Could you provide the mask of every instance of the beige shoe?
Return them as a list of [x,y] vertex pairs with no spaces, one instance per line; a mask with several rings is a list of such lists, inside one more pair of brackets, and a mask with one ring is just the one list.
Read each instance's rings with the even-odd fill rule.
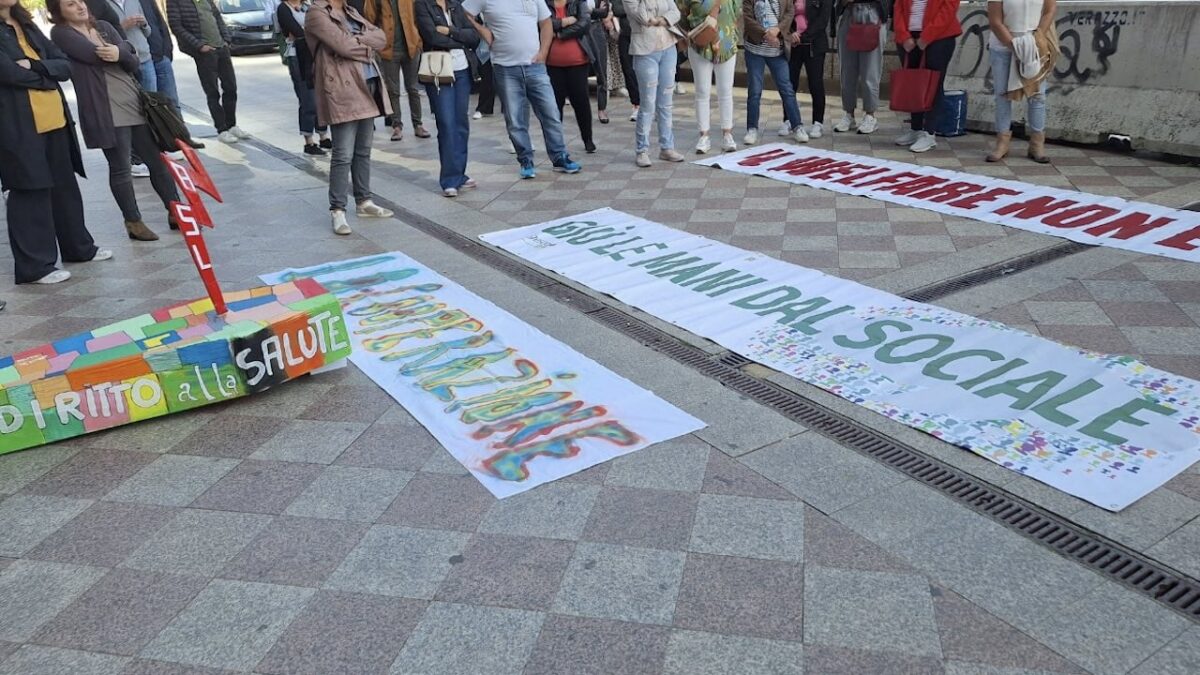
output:
[[659,158],[664,161],[673,162],[683,162],[686,158],[680,153],[672,148],[660,150]]
[[343,210],[330,210],[332,226],[334,233],[340,235],[348,235],[353,232],[347,221],[346,212]]
[[1004,159],[1007,155],[1009,151],[1012,137],[1012,131],[997,134],[995,144],[992,150],[986,157],[986,162],[998,162]]
[[372,200],[368,199],[356,205],[356,216],[364,218],[388,218],[393,216],[394,214],[391,210],[378,206]]
[[1029,136],[1027,156],[1036,163],[1046,164],[1051,161],[1045,154],[1045,133],[1032,132]]
[[647,168],[652,165],[648,152],[642,151],[643,152],[638,152],[635,158],[635,163],[638,167]]

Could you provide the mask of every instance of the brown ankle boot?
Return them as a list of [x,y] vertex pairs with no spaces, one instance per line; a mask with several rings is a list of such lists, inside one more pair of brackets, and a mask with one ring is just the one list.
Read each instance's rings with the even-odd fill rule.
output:
[[1004,159],[1009,151],[1013,132],[1009,131],[997,134],[994,146],[992,150],[986,157],[986,162],[998,162]]
[[1046,164],[1050,162],[1049,158],[1045,154],[1045,133],[1031,132],[1029,136],[1028,149],[1028,157],[1035,162],[1042,164]]
[[141,241],[156,241],[160,238],[139,219],[138,221],[125,221],[125,227],[130,239]]

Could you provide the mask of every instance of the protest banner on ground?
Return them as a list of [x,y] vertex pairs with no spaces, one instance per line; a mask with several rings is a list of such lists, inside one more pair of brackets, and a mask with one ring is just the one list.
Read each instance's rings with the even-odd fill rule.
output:
[[699,160],[696,164],[900,204],[1069,239],[1086,244],[1110,247],[1200,263],[1200,212],[1180,210],[1157,205],[919,165],[781,143],[759,146]]
[[482,235],[484,241],[713,341],[729,349],[917,429],[970,450],[994,462],[1113,511],[1123,509],[1200,459],[1200,383],[1161,371],[1129,357],[1103,355],[1076,349],[991,322],[901,298],[869,287],[677,230],[611,209],[602,209],[559,220]]
[[705,427],[701,422],[403,254],[393,252],[262,276],[269,284],[308,278],[316,279],[341,300],[353,345],[352,361],[402,405],[495,496],[504,498],[617,457]]

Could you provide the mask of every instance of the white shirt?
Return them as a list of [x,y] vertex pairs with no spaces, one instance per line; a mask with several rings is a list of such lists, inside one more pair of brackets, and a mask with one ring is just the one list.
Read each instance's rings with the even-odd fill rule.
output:
[[540,49],[540,35],[539,22],[550,18],[550,12],[544,0],[464,0],[463,7],[466,12],[475,16],[484,15],[489,29],[493,32],[494,41],[491,46],[492,62],[499,66],[517,66],[530,65]]
[[[456,72],[469,68],[469,62],[463,49],[453,49],[448,52],[451,56],[453,70]],[[454,26],[450,11],[445,11],[444,16],[446,20],[446,25],[450,27]]]
[[[1040,23],[1044,0],[988,0],[989,4],[994,3],[1002,3],[1003,9],[1004,24],[1014,37],[1035,31]],[[1002,50],[1006,49],[993,34],[989,42],[991,47]]]
[[922,30],[924,16],[926,10],[927,0],[913,0],[907,29],[911,32],[920,31]]

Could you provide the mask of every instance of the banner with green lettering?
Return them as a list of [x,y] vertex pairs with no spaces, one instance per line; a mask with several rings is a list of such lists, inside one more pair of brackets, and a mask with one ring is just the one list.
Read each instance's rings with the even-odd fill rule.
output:
[[1159,370],[1131,358],[1083,351],[987,321],[902,298],[852,282],[680,231],[609,208],[559,220],[483,235],[485,241],[720,344],[733,351],[1100,506],[1115,512],[1138,500],[1200,459],[1200,383]]

